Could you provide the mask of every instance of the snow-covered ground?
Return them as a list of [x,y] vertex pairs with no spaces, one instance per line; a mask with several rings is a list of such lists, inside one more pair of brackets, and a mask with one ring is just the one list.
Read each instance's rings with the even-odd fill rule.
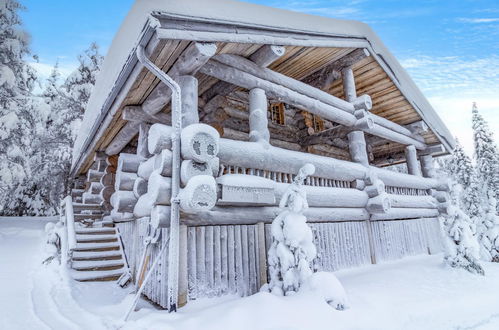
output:
[[124,323],[122,319],[132,298],[128,290],[123,290],[110,283],[76,283],[66,278],[56,265],[42,266],[45,221],[31,218],[19,219],[0,218],[0,328],[7,329],[176,329],[363,329],[499,329],[499,264],[484,263],[485,278],[442,266],[442,256],[420,256],[383,264],[335,272],[347,291],[351,308],[345,311],[336,311],[312,293],[300,294],[290,297],[279,297],[266,293],[261,293],[245,298],[229,297],[213,299],[203,299],[191,302],[174,315],[158,310],[145,302],[141,302],[141,310],[133,314],[129,323]]

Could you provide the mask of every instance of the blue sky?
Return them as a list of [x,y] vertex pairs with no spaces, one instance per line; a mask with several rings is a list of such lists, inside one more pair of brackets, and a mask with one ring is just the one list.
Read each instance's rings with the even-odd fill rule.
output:
[[[266,1],[256,0],[250,2],[317,15],[363,21],[371,26],[408,71],[454,134],[462,141],[468,151],[472,151],[471,126],[471,102],[476,101],[482,113],[499,139],[499,1],[483,0],[423,0],[419,1],[371,0],[324,0],[296,1],[274,0]],[[76,1],[50,0],[20,0],[28,9],[22,15],[26,29],[32,34],[32,52],[40,57],[40,63],[34,64],[42,76],[48,75],[52,65],[59,60],[63,74],[68,74],[77,64],[76,58],[92,41],[96,41],[105,53],[115,33],[133,2],[129,0],[80,0]]]

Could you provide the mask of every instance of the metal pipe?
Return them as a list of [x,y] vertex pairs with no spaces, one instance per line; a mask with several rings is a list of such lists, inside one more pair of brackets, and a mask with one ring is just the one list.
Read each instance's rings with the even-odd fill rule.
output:
[[178,291],[179,246],[179,226],[180,220],[179,207],[180,201],[178,195],[180,188],[180,136],[182,127],[181,98],[181,88],[172,78],[159,68],[145,56],[144,47],[139,45],[136,52],[138,60],[142,64],[152,73],[172,90],[172,124],[173,128],[172,141],[172,188],[171,211],[169,239],[168,272],[168,287],[167,291],[169,311],[176,311],[177,307]]

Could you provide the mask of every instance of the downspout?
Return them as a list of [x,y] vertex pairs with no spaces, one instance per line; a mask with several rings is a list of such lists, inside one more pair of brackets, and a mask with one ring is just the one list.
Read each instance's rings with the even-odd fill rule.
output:
[[179,219],[180,221],[179,207],[180,201],[178,196],[180,189],[180,138],[182,126],[181,93],[181,88],[173,79],[146,57],[143,46],[139,45],[136,51],[137,59],[142,64],[162,82],[172,90],[172,125],[173,129],[172,138],[172,183],[171,214],[169,231],[168,280],[167,292],[169,311],[176,311],[177,307],[178,291],[179,246]]

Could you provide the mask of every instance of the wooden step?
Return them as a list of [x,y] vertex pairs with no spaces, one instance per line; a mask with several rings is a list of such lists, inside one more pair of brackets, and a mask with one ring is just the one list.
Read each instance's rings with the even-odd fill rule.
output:
[[75,211],[78,210],[96,210],[101,211],[102,209],[100,205],[98,204],[89,204],[77,203],[73,203],[73,208]]
[[116,235],[102,234],[78,234],[77,233],[76,238],[77,243],[88,243],[107,242],[117,242],[118,237]]
[[74,219],[77,220],[84,220],[89,219],[93,220],[100,219],[102,218],[102,214],[74,214]]
[[122,259],[122,255],[121,251],[117,250],[114,250],[110,251],[74,251],[73,254],[73,262],[78,261],[82,261],[86,260],[86,261],[109,260],[120,260]]
[[75,229],[76,234],[83,234],[102,235],[112,235],[116,234],[116,230],[114,228],[102,227],[80,227]]
[[78,281],[116,281],[125,271],[124,267],[114,270],[92,271],[93,270],[86,271],[82,271],[74,270],[70,273],[74,279]]
[[124,263],[122,259],[117,259],[113,260],[90,260],[72,261],[72,268],[76,270],[113,270],[118,269],[124,267]]
[[77,243],[75,251],[100,251],[119,250],[120,246],[119,242],[113,242],[107,243]]

